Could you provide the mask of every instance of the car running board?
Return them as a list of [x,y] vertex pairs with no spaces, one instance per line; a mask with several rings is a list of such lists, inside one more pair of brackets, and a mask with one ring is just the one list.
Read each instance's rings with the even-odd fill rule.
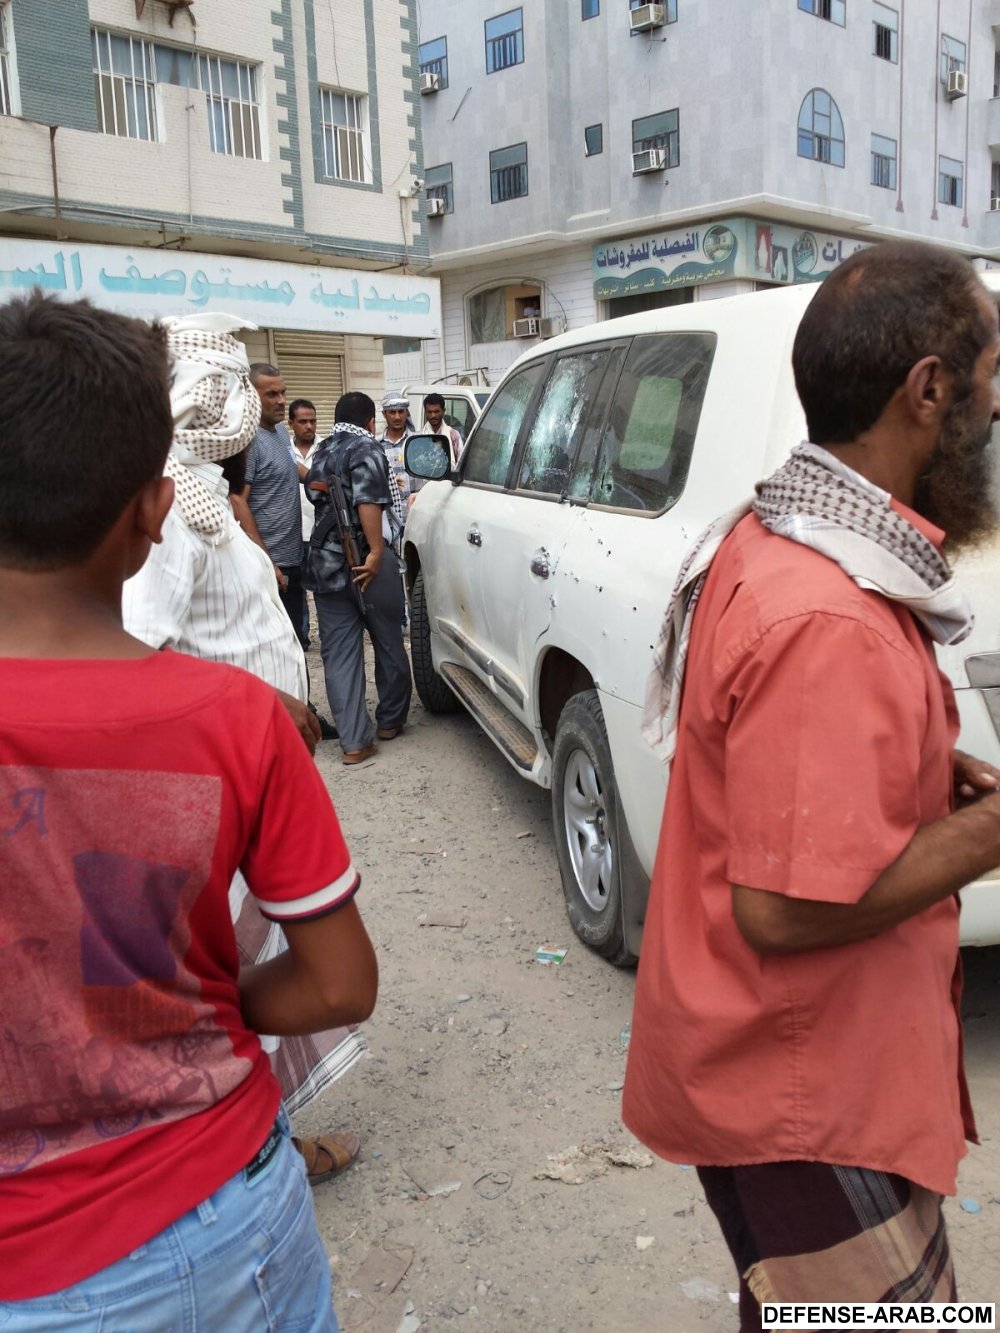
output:
[[515,719],[473,672],[459,665],[445,662],[440,665],[439,672],[463,703],[498,746],[519,769],[530,773],[538,757],[538,748],[534,738],[527,728]]

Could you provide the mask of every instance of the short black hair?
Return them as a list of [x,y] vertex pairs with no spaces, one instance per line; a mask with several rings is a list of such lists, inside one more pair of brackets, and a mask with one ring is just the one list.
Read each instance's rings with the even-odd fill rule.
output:
[[[36,293],[0,306],[0,396],[5,414],[0,433],[0,564],[27,570],[51,570],[79,563],[93,553],[139,488],[161,474],[173,435],[169,359],[163,327],[95,308],[89,301],[65,302]],[[44,431],[39,430],[38,404],[45,404]]]
[[311,410],[315,413],[316,410],[314,402],[304,398],[297,398],[290,403],[288,410],[288,420],[292,422],[298,409],[307,409]]
[[428,393],[424,398],[424,409],[429,405],[436,405],[444,409],[445,405],[445,401],[442,395],[436,392]]
[[372,398],[361,392],[356,391],[343,394],[337,403],[335,410],[335,422],[342,422],[364,428],[372,421],[376,414],[375,404]]
[[262,377],[277,378],[281,378],[281,373],[278,368],[269,363],[263,362],[256,362],[249,365],[249,377],[252,384],[256,385],[258,379]]
[[913,366],[925,356],[936,355],[957,378],[959,393],[965,391],[976,361],[994,334],[976,294],[989,295],[966,260],[939,247],[921,242],[895,242],[876,245],[853,254],[827,277],[808,306],[797,331],[792,356],[796,387],[805,412],[810,439],[815,443],[848,443],[875,424]]

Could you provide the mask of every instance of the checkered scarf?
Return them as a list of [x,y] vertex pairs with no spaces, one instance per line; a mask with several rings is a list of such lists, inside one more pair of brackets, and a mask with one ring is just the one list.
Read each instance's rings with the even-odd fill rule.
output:
[[891,496],[817,446],[805,442],[794,449],[789,460],[769,478],[756,486],[756,499],[739,505],[713,522],[693,543],[682,563],[665,616],[646,689],[642,731],[649,745],[669,764],[676,747],[680,699],[693,615],[711,564],[724,539],[751,510],[768,530],[816,550],[838,564],[858,585],[908,607],[938,644],[954,644],[967,637],[973,626],[973,614],[948,565],[934,544],[891,507]]
[[[384,528],[384,539],[398,553],[399,538],[405,517],[405,509],[394,472],[390,466],[388,472],[388,481],[390,496],[390,510],[393,516],[391,521],[388,517]],[[373,443],[381,442],[367,430],[351,423],[336,421],[331,434],[346,433],[363,438]]]
[[175,482],[175,505],[191,528],[215,545],[230,525],[231,511],[227,498],[219,490],[219,470],[214,465],[242,451],[253,438],[260,422],[260,400],[249,379],[249,364],[244,346],[231,335],[236,329],[250,327],[243,321],[224,314],[208,313],[164,320],[172,363],[171,403],[176,430],[164,470]]

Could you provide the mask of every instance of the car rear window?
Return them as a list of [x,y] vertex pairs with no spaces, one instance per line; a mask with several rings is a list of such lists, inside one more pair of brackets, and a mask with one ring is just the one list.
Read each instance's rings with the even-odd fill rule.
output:
[[[716,345],[716,335],[707,333],[652,334],[634,340],[626,358],[613,398],[588,489],[591,504],[659,513],[675,504],[684,490]],[[580,494],[582,478],[572,489]]]

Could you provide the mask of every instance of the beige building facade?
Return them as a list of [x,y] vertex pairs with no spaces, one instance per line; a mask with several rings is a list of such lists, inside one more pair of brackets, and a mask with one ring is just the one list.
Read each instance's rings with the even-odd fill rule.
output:
[[0,0],[0,298],[30,284],[35,269],[55,288],[60,254],[67,278],[66,291],[150,315],[223,307],[259,326],[245,335],[252,358],[275,360],[286,375],[290,394],[315,398],[324,429],[336,397],[345,387],[380,394],[385,382],[383,349],[440,336],[440,301],[437,281],[422,276],[428,261],[426,223],[417,205],[422,169],[414,0],[220,0]]

